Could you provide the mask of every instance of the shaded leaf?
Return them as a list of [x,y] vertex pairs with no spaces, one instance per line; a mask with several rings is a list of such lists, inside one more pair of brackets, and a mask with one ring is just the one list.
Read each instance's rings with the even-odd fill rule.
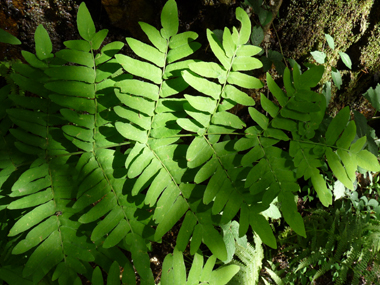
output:
[[277,248],[276,240],[274,236],[273,232],[268,222],[263,216],[259,214],[255,214],[251,213],[250,216],[250,224],[252,228],[259,236],[264,243],[271,247],[275,249]]
[[322,176],[320,175],[318,170],[316,170],[311,173],[311,180],[314,187],[322,204],[326,207],[327,207],[332,204],[332,194],[330,190],[326,188],[326,183]]
[[376,88],[374,90],[371,86],[363,95],[364,97],[370,101],[372,105],[376,110],[380,112],[380,84],[377,84]]
[[325,34],[325,37],[329,46],[333,51],[334,49],[334,40],[329,34]]
[[336,68],[332,67],[332,78],[334,83],[337,87],[339,90],[342,84],[342,80],[340,72]]
[[158,226],[155,235],[155,240],[157,240],[161,239],[164,234],[169,231],[180,218],[184,215],[188,208],[187,201],[180,196],[179,196],[172,206],[171,204],[170,209],[165,216],[165,218]]
[[21,41],[14,36],[2,29],[0,29],[0,42],[5,43],[17,45],[21,44]]
[[313,57],[316,62],[320,64],[324,64],[325,62],[326,54],[324,52],[316,51],[312,51],[314,52],[310,52],[310,53]]
[[329,145],[333,145],[337,140],[339,136],[345,128],[350,116],[350,111],[348,107],[346,107],[340,111],[330,123],[326,132],[326,144]]
[[352,67],[352,63],[350,58],[349,55],[343,52],[339,52],[339,56],[340,55],[343,62],[350,70]]

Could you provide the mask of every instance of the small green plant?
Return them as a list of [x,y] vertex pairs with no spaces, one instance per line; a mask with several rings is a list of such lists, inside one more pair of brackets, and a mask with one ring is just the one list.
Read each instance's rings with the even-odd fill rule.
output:
[[[342,84],[342,80],[340,72],[335,67],[331,67],[331,75],[334,83],[337,87],[339,90]],[[317,51],[312,51],[311,54],[316,62],[320,64],[325,64],[326,62],[326,54],[325,52]],[[338,52],[343,63],[350,69],[352,68],[352,63],[350,58],[348,54],[344,52],[338,51]],[[325,34],[325,37],[329,47],[330,47],[333,52],[335,52],[334,41],[333,37],[328,34]]]
[[260,277],[260,272],[262,268],[264,256],[264,250],[260,238],[256,235],[254,235],[254,246],[249,243],[242,245],[236,242],[235,259],[231,263],[239,266],[240,270],[239,271],[228,284],[231,285],[238,284],[242,284],[251,285],[258,284]]
[[[380,259],[378,259],[380,227],[380,222],[378,218],[366,211],[365,207],[358,208],[348,200],[339,200],[333,209],[320,209],[312,211],[310,215],[304,218],[307,238],[294,235],[293,231],[286,230],[280,235],[279,242],[286,247],[281,251],[288,259],[288,267],[279,271],[276,264],[272,264],[270,268],[266,268],[269,275],[278,284],[309,284],[327,273],[335,284],[347,284],[348,280],[353,284],[357,284],[361,278],[365,278],[370,285],[379,281],[378,271]],[[361,197],[360,201],[365,201],[365,197]],[[367,270],[368,266],[374,270]]]
[[368,175],[369,182],[370,182],[368,186],[365,187],[366,191],[368,191],[368,194],[371,195],[374,193],[377,193],[378,196],[380,196],[380,179],[379,175],[373,176],[370,172]]
[[[340,72],[333,66],[328,66],[332,64],[328,60],[325,52],[321,51],[312,51],[311,54],[313,58],[317,63],[327,65],[331,71],[331,77],[336,87],[340,90],[342,83],[342,78]],[[328,34],[324,34],[328,45],[332,51],[334,53],[338,52],[341,59],[344,64],[350,69],[352,68],[352,63],[350,58],[348,54],[344,52],[338,51],[335,50],[335,46],[333,37]],[[326,106],[330,101],[332,96],[331,83],[332,82],[328,81],[323,84],[322,92],[326,99]]]
[[[227,265],[213,270],[216,260],[226,261],[230,254],[221,230],[234,219],[239,219],[238,238],[243,237],[251,228],[264,244],[276,249],[276,238],[264,214],[276,198],[284,219],[299,236],[307,237],[304,224],[294,199],[299,187],[298,178],[310,181],[324,207],[332,204],[333,196],[323,177],[326,162],[338,180],[351,190],[356,179],[355,172],[359,166],[369,171],[380,171],[380,166],[376,157],[365,149],[366,136],[355,141],[356,123],[350,120],[350,110],[345,108],[326,124],[322,124],[326,107],[324,96],[311,90],[319,83],[325,67],[309,65],[305,73],[295,64],[292,70],[285,68],[283,78],[285,93],[267,73],[267,85],[278,104],[261,94],[261,105],[268,117],[254,108],[255,101],[244,91],[263,87],[263,83],[251,73],[264,65],[255,57],[262,49],[248,43],[251,33],[250,19],[243,9],[237,8],[236,17],[241,24],[240,28],[224,29],[221,41],[208,29],[206,38],[218,62],[207,62],[186,58],[200,47],[196,33],[190,31],[178,33],[179,23],[176,1],[168,0],[161,12],[161,30],[145,23],[139,23],[152,45],[127,37],[127,43],[136,56],[132,57],[119,53],[124,43],[114,42],[104,45],[108,30],[97,31],[85,3],[80,5],[76,22],[81,39],[64,42],[66,48],[52,54],[52,43],[46,30],[40,24],[35,33],[35,54],[22,51],[25,63],[12,63],[13,73],[9,76],[18,89],[8,85],[0,89],[0,162],[1,210],[0,279],[10,284],[35,284],[42,282],[57,284],[81,284],[83,279],[102,285],[104,272],[108,284],[136,284],[136,271],[141,284],[155,284],[148,253],[152,242],[158,243],[181,220],[174,253],[165,259],[161,284],[197,284],[201,281],[224,285],[237,273],[238,265]],[[230,110],[237,105],[247,106],[250,119],[245,122]],[[190,255],[195,256],[190,272],[186,275],[182,254],[189,246]],[[202,248],[207,248],[212,254],[203,268]],[[5,42],[17,43],[14,39],[5,38]],[[120,265],[124,269],[120,279]]]
[[264,39],[264,32],[263,28],[267,25],[272,21],[272,11],[271,13],[270,8],[264,1],[264,4],[262,0],[245,0],[243,5],[249,6],[251,7],[253,11],[257,16],[259,20],[259,22],[254,26],[253,26],[251,35],[250,39],[252,44],[258,46],[259,46]]
[[376,88],[374,90],[372,87],[368,89],[366,93],[362,95],[369,100],[372,105],[377,111],[378,112],[380,112],[380,84],[377,84]]

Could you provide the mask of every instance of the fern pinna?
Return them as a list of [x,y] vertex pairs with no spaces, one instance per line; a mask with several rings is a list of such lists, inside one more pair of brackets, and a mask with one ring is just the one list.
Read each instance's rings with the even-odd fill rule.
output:
[[[355,123],[349,122],[349,109],[344,109],[331,121],[325,133],[320,126],[325,113],[325,98],[310,90],[319,82],[324,70],[322,66],[312,66],[304,73],[295,65],[292,73],[286,68],[284,75],[285,94],[268,74],[266,82],[278,105],[261,94],[261,106],[273,119],[253,109],[255,102],[243,90],[263,87],[263,83],[250,73],[263,65],[255,57],[262,49],[248,44],[252,27],[248,15],[239,7],[235,14],[241,25],[240,30],[225,28],[221,42],[213,32],[206,31],[211,49],[219,63],[186,58],[200,48],[195,32],[178,33],[179,23],[175,0],[168,0],[161,13],[161,31],[145,23],[139,23],[152,45],[128,37],[125,41],[137,57],[120,54],[123,42],[115,42],[102,46],[108,30],[97,31],[85,4],[80,5],[77,22],[81,39],[64,42],[66,49],[53,54],[51,41],[45,29],[40,25],[35,33],[36,53],[22,52],[26,64],[14,63],[12,78],[19,91],[7,86],[0,90],[1,110],[1,184],[2,234],[8,234],[2,247],[0,278],[11,284],[39,283],[44,277],[60,284],[81,284],[80,276],[97,284],[103,282],[101,269],[108,273],[107,284],[120,284],[120,265],[124,268],[121,281],[126,284],[136,284],[135,269],[139,275],[140,284],[155,284],[148,253],[151,242],[158,242],[183,217],[173,254],[166,257],[163,267],[162,284],[196,284],[203,282],[225,285],[240,268],[236,265],[229,265],[213,270],[217,258],[227,260],[227,249],[219,228],[239,216],[239,236],[245,235],[250,226],[267,245],[276,248],[276,240],[268,221],[261,214],[277,196],[285,220],[299,235],[306,236],[302,219],[297,210],[293,194],[299,189],[297,178],[311,179],[322,203],[326,206],[333,202],[320,171],[326,158],[334,174],[347,188],[352,188],[357,165],[372,171],[380,169],[376,158],[363,148],[366,137],[356,138]],[[249,113],[254,123],[249,126],[229,110],[238,105],[249,106]],[[190,242],[190,254],[195,255],[192,267],[187,277],[182,254]],[[213,253],[204,266],[200,249],[201,242]],[[289,152],[280,144],[290,142]],[[125,251],[131,252],[131,259],[127,258]]]

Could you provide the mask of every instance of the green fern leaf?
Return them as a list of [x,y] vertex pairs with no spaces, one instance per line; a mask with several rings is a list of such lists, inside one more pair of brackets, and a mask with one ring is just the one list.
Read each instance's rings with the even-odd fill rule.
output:
[[231,99],[233,101],[239,104],[246,106],[253,106],[255,105],[255,101],[245,93],[241,91],[235,87],[231,85],[226,85],[224,91],[222,94],[222,97],[227,99]]
[[327,207],[327,206],[332,204],[332,194],[330,190],[326,188],[326,183],[322,176],[320,175],[318,171],[313,171],[311,174],[311,180],[314,187],[322,204]]
[[94,61],[92,55],[87,52],[66,49],[60,51],[56,53],[56,57],[57,57],[67,62],[70,62],[86,66],[90,68],[94,67]]
[[[187,42],[182,45],[178,47],[174,47],[170,50],[169,51],[167,55],[167,59],[168,63],[172,63],[176,61],[184,58],[190,55],[194,52],[200,48],[201,44],[197,42],[191,42],[187,43]],[[177,45],[172,45],[175,46]]]
[[120,268],[118,263],[116,262],[118,261],[114,261],[112,264],[110,269],[108,273],[107,280],[107,284],[113,285],[117,285],[120,284]]
[[90,42],[94,36],[96,32],[94,23],[88,10],[85,4],[83,2],[78,9],[77,21],[77,25],[80,36],[87,41]]
[[91,46],[88,41],[84,40],[68,40],[70,41],[65,41],[64,44],[67,48],[80,51],[88,52],[91,50]]
[[380,110],[380,95],[379,97],[380,91],[380,86],[378,83],[375,89],[372,88],[372,87],[367,90],[363,95],[366,99],[370,101],[373,106],[374,106],[376,110]]
[[249,108],[249,112],[252,119],[264,130],[266,130],[268,126],[269,122],[269,119],[265,116],[255,109],[253,108]]
[[261,93],[260,96],[261,104],[264,110],[266,111],[274,118],[276,117],[279,111],[279,107],[274,104],[273,102],[266,98],[266,96]]
[[45,60],[54,56],[51,54],[52,50],[52,43],[49,36],[47,32],[42,25],[39,25],[36,30],[34,36],[35,40],[35,44],[36,56],[41,60]]
[[183,198],[179,197],[178,197],[176,201],[171,205],[169,210],[166,211],[165,215],[167,218],[163,221],[161,221],[161,222],[157,228],[155,235],[155,239],[157,240],[161,239],[162,236],[173,227],[176,222],[184,215],[187,209],[187,205],[185,200]]
[[[196,62],[189,64],[190,69],[194,72],[204,77],[220,79],[220,80],[224,77],[225,70],[222,66],[216,63],[208,62]],[[218,82],[222,84],[226,82]]]
[[38,69],[43,69],[48,67],[47,63],[38,59],[36,55],[26,51],[22,51],[21,53],[27,63],[34,67]]
[[2,29],[0,29],[0,42],[5,43],[16,45],[22,44],[21,43],[21,41],[9,33]]
[[202,137],[196,137],[191,143],[188,149],[186,154],[186,158],[188,162],[188,166],[191,168],[194,168],[199,166],[206,162],[212,155],[212,150],[206,140]]
[[41,238],[43,240],[47,238],[50,234],[58,229],[58,225],[54,219],[56,218],[52,216],[51,217],[47,219],[34,228],[27,234],[26,238],[18,243],[14,248],[12,252],[14,254],[19,254],[23,253],[36,246],[41,242]]
[[194,88],[200,92],[212,97],[212,98],[217,99],[220,95],[221,91],[221,87],[219,85],[205,79],[201,77],[197,77],[193,75],[187,71],[183,71],[182,75],[185,81]]
[[161,75],[162,74],[161,70],[157,67],[149,63],[143,62],[140,61],[124,55],[118,54],[116,55],[115,56],[116,60],[121,64],[126,71],[136,76],[142,77],[147,79],[157,84],[159,84],[162,82]]
[[263,66],[261,62],[258,59],[250,57],[241,56],[237,56],[234,60],[232,66],[232,70],[235,71],[249,71],[249,70],[261,68]]
[[134,53],[135,53],[140,57],[145,59],[153,63],[159,67],[163,67],[165,63],[165,54],[161,52],[155,48],[132,38],[126,38],[126,40],[128,44]]
[[44,71],[50,77],[55,79],[68,80],[74,80],[83,81],[87,83],[94,83],[95,81],[95,75],[92,71],[92,69],[87,67],[81,66],[61,66],[63,67],[50,68]]
[[[288,99],[283,91],[279,87],[275,82],[269,73],[267,73],[267,77],[266,75],[268,87],[271,92],[276,98],[282,107],[284,107],[286,104],[288,100]],[[290,82],[287,87],[287,84],[285,84],[286,80],[286,74],[289,74],[289,69],[285,69],[284,78],[284,84],[288,93],[291,85],[291,82]]]
[[277,247],[275,238],[272,230],[268,222],[262,215],[258,214],[253,214],[251,211],[250,216],[250,224],[253,230],[259,235],[263,242],[267,244],[269,246],[276,249]]
[[[124,216],[122,210],[119,208],[115,208],[115,209],[110,211],[107,215],[106,218],[99,222],[92,232],[91,238],[94,242],[98,240],[108,233],[118,225],[121,220]],[[125,231],[124,234],[125,236]]]
[[212,272],[211,274],[209,283],[212,284],[216,285],[219,284],[227,284],[232,278],[239,270],[240,269],[239,266],[235,265],[229,265],[217,269]]
[[146,247],[145,242],[140,236],[134,233],[129,233],[126,237],[126,242],[129,246],[132,254],[132,258],[134,261],[134,265],[141,277],[141,282],[145,282],[147,284],[154,284],[153,276],[152,272],[150,268],[150,262]]
[[107,37],[108,33],[108,29],[104,29],[97,32],[96,33],[92,39],[91,42],[92,49],[97,50],[98,50],[105,39]]
[[33,252],[28,261],[23,272],[23,277],[29,276],[33,274],[33,281],[35,282],[40,280],[51,269],[62,260],[63,256],[60,243],[60,239],[59,232],[55,231]]
[[367,170],[375,172],[378,172],[380,169],[379,163],[377,159],[373,154],[366,150],[362,150],[356,155],[356,159],[359,166]]
[[175,248],[173,254],[166,256],[164,261],[162,275],[160,284],[164,285],[173,284],[183,284],[192,285],[199,284],[199,282],[206,282],[210,284],[227,284],[240,268],[235,265],[224,266],[224,267],[213,270],[216,259],[213,255],[208,260],[203,268],[203,256],[197,253],[195,254],[186,283],[186,274],[183,256],[181,252]]
[[251,31],[251,24],[249,18],[247,14],[242,8],[238,7],[236,10],[236,17],[241,23],[241,27],[238,35],[238,39],[236,43],[236,45],[243,45],[247,43],[250,37]]
[[[306,71],[300,76],[298,81],[296,78],[298,79],[297,75],[294,81],[295,88],[299,90],[304,89],[308,89],[314,87],[319,83],[320,79],[323,75],[324,71],[324,66],[322,65],[318,65],[320,66],[315,66],[311,68],[310,68]],[[298,71],[293,71],[296,72]]]
[[240,129],[246,126],[244,122],[236,116],[230,113],[226,112],[218,112],[214,114],[211,121],[214,124],[219,125],[223,125],[234,128],[235,129]]
[[122,269],[124,269],[122,279],[122,284],[132,284],[130,285],[136,284],[135,271],[132,265],[128,260],[127,262]]
[[[38,81],[28,78],[22,75],[22,74],[15,73],[11,75],[11,77],[15,82],[18,85],[24,90],[29,91],[42,97],[47,98],[49,92],[44,88],[42,83]],[[22,67],[20,66],[15,66],[16,71],[19,71],[18,67]]]
[[166,45],[167,47],[166,39],[162,37],[159,31],[154,27],[148,24],[143,22],[139,22],[140,27],[141,27],[144,32],[148,37],[148,38],[151,42],[159,51],[164,52],[166,51]]
[[227,79],[227,82],[234,85],[249,89],[256,88],[262,88],[263,86],[262,82],[258,79],[252,76],[243,73],[231,71]]
[[349,119],[349,109],[350,108],[346,107],[340,111],[332,121],[329,125],[329,126],[326,132],[326,144],[329,145],[333,145],[337,140],[339,136],[345,128],[347,123]]
[[239,272],[237,273],[231,281],[231,284],[256,284],[259,280],[260,271],[262,267],[262,261],[264,257],[264,253],[261,240],[257,235],[254,235],[254,247],[250,244],[246,242],[243,245],[236,241],[236,250],[235,254],[239,259],[239,261],[235,260],[232,261],[232,264],[238,265],[240,268]]
[[332,148],[327,148],[326,151],[326,157],[328,161],[329,165],[333,172],[336,177],[349,189],[353,190],[353,186],[352,182],[347,176],[346,172],[344,168],[340,163],[340,159],[339,158],[331,149]]
[[283,214],[285,220],[296,233],[301,236],[306,237],[305,227],[301,216],[298,212],[297,210],[297,206],[294,200],[294,195],[293,195],[289,192],[282,191],[279,195],[278,197],[279,201],[281,204],[281,210]]
[[97,266],[93,272],[92,277],[92,284],[97,285],[101,285],[105,284],[103,282],[103,278],[100,268]]
[[199,284],[201,273],[203,269],[204,260],[202,255],[195,253],[194,257],[193,262],[188,275],[188,279],[186,285],[188,285]]
[[[114,56],[124,45],[122,42],[117,41],[109,43],[102,48],[100,53],[96,55],[95,60],[95,65],[99,67],[100,68],[102,68],[102,64],[106,62],[111,60]],[[82,50],[86,52],[90,51],[91,47],[87,50],[88,49]],[[113,62],[112,66],[115,66],[113,61],[112,64]],[[117,71],[119,68],[119,66],[117,66]],[[67,46],[70,48],[72,47]]]
[[173,36],[177,34],[178,30],[179,23],[178,16],[178,12],[176,2],[173,0],[169,0],[164,6],[162,10],[161,17],[161,21],[162,27],[161,34],[164,38],[168,40]]
[[206,281],[207,282],[214,266],[216,261],[216,257],[215,256],[211,256],[206,262],[206,263],[202,271],[202,273],[200,277],[200,281],[202,282]]

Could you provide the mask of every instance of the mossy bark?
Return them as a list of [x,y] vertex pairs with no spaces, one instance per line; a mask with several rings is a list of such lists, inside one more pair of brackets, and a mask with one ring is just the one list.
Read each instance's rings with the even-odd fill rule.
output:
[[[343,84],[340,90],[333,88],[333,101],[330,107],[330,112],[334,113],[339,109],[348,105],[352,108],[360,111],[370,118],[374,111],[361,96],[369,87],[376,85],[379,79],[380,61],[380,1],[376,0],[304,0],[300,1],[288,0],[283,3],[279,19],[275,27],[279,36],[273,43],[272,48],[280,50],[280,44],[285,57],[292,58],[300,62],[314,62],[309,52],[317,50],[327,53],[326,64],[326,71],[323,81],[331,81],[330,71],[332,66],[340,70],[343,78]],[[346,52],[352,60],[352,70],[348,69],[340,59],[339,52]],[[329,49],[324,34],[329,34],[335,39],[335,50]]]

